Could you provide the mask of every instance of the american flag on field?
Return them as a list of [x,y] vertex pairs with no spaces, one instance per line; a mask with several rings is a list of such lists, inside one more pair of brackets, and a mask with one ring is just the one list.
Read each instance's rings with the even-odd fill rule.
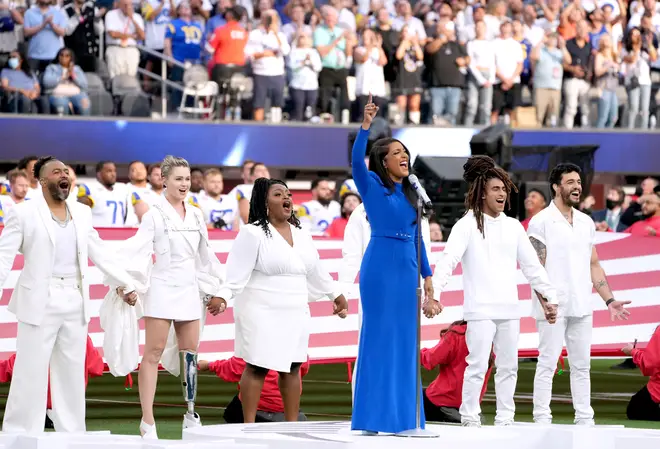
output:
[[[612,322],[601,298],[594,291],[592,298],[594,309],[593,355],[620,355],[619,349],[626,343],[638,339],[638,345],[643,347],[660,321],[660,239],[654,238],[631,237],[627,234],[598,233],[597,250],[616,299],[633,301],[630,307],[631,315],[628,321]],[[357,301],[359,290],[357,282],[345,292],[349,302],[349,316],[344,320],[332,315],[332,304],[328,301],[310,303],[312,319],[310,342],[310,358],[317,362],[349,360],[357,355]],[[227,311],[215,317],[209,315],[200,344],[200,357],[210,360],[227,358],[233,354],[234,340],[234,321],[232,303]],[[463,298],[461,269],[460,264],[441,297],[445,308],[442,314],[432,320],[422,317],[422,346],[429,347],[437,343],[440,330],[453,321],[461,319]],[[0,301],[0,359],[6,359],[14,352],[17,324],[14,315],[7,311],[7,305],[23,265],[23,257],[17,254],[12,271],[4,285]],[[89,333],[96,347],[102,349],[103,335],[98,316],[99,309],[108,288],[102,285],[101,272],[93,266],[89,275],[91,279],[92,318],[89,327]],[[335,278],[342,262],[341,241],[320,238],[315,240],[324,267]],[[522,318],[519,348],[522,356],[534,356],[538,341],[534,320],[528,316]],[[235,233],[210,231],[212,245],[222,263],[226,262]],[[112,249],[114,242],[126,239],[135,233],[135,229],[101,229],[100,234]],[[531,289],[519,271],[518,288],[523,314],[531,315]],[[432,244],[432,263],[442,256],[443,244]],[[144,331],[139,337],[144,344]]]

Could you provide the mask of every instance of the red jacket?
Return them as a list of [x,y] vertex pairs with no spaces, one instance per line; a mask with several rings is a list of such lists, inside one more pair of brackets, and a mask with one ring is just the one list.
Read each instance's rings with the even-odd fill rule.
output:
[[[279,376],[276,371],[270,370],[266,376],[258,406],[258,410],[277,413],[284,412],[284,406],[278,385]],[[209,363],[209,369],[226,382],[239,382],[246,365],[243,359],[235,357],[225,360],[214,361]],[[300,371],[301,377],[305,376],[309,370],[309,360],[301,366]],[[301,393],[302,391],[302,382],[301,384]]]
[[632,354],[633,362],[639,367],[642,375],[650,377],[647,388],[653,401],[660,404],[660,326],[658,326],[645,349],[633,349]]
[[[89,376],[96,377],[102,376],[104,369],[104,363],[102,358],[94,346],[90,337],[88,335],[87,339],[86,358],[85,387],[87,387]],[[9,359],[0,361],[0,383],[5,383],[10,382],[12,377],[16,354],[13,354]],[[47,409],[52,409],[50,389],[50,381],[48,385]]]
[[[421,362],[425,369],[431,370],[440,365],[439,373],[435,380],[427,387],[426,394],[428,399],[437,406],[459,408],[462,401],[462,389],[465,370],[467,366],[466,359],[468,352],[465,336],[467,325],[458,325],[453,327],[451,332],[446,332],[435,347],[421,350]],[[480,397],[480,403],[486,391],[489,377],[493,368],[489,368],[486,374],[482,391]]]

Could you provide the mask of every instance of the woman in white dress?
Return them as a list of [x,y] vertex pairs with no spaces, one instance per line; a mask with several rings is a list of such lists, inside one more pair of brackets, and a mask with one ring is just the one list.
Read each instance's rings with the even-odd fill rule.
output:
[[164,197],[155,202],[144,215],[136,235],[126,241],[124,254],[129,265],[138,267],[148,281],[148,289],[143,298],[145,329],[145,345],[138,376],[142,418],[140,432],[144,439],[157,439],[153,407],[158,375],[158,366],[166,344],[171,325],[173,324],[179,351],[180,370],[184,399],[189,407],[182,422],[184,428],[201,425],[200,418],[194,410],[197,382],[197,351],[200,335],[200,320],[207,306],[213,315],[225,310],[226,302],[219,297],[223,268],[209,245],[207,228],[201,211],[185,201],[191,185],[191,176],[189,164],[185,159],[169,156],[160,164],[165,186]]
[[323,271],[317,251],[310,234],[300,228],[299,222],[293,213],[292,195],[283,181],[260,178],[255,181],[250,204],[249,223],[241,228],[228,256],[226,282],[219,296],[225,300],[234,299],[235,334],[235,355],[247,363],[240,382],[245,423],[254,423],[264,379],[270,369],[280,374],[280,389],[284,404],[286,421],[296,421],[299,413],[300,397],[300,365],[307,360],[311,318],[308,302],[327,297],[334,301],[334,313],[345,319],[348,304],[342,294],[335,292],[335,283],[327,272]]

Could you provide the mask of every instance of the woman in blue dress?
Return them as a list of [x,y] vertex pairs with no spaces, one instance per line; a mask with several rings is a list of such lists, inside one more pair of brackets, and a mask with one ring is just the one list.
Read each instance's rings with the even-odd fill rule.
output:
[[[417,195],[408,180],[410,172],[410,153],[400,141],[390,138],[379,139],[371,148],[368,169],[364,161],[371,123],[379,109],[370,99],[364,110],[364,119],[352,149],[353,178],[363,201],[371,227],[371,238],[362,261],[360,271],[360,290],[363,318],[359,344],[359,355],[356,369],[355,390],[351,429],[364,431],[368,434],[379,432],[396,433],[416,428],[416,389],[421,380],[417,375],[417,248],[416,243],[419,230],[416,213]],[[421,256],[421,273],[424,279],[424,313],[428,318],[441,312],[440,302],[433,300],[432,273],[422,241]],[[423,402],[420,406],[420,426],[424,428]]]

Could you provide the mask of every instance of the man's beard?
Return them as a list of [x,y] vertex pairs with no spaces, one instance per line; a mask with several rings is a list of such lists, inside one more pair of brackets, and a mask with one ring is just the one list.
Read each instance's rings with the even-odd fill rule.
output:
[[317,200],[322,206],[326,207],[331,203],[332,199],[330,198],[323,198],[319,197]]
[[64,190],[59,187],[57,183],[52,183],[48,185],[48,191],[51,196],[54,200],[60,201],[64,201],[69,197],[70,186],[68,189]]
[[572,207],[576,207],[579,205],[580,201],[579,199],[576,201],[572,199],[571,195],[571,191],[563,191],[562,189],[562,199],[564,203],[565,204]]

